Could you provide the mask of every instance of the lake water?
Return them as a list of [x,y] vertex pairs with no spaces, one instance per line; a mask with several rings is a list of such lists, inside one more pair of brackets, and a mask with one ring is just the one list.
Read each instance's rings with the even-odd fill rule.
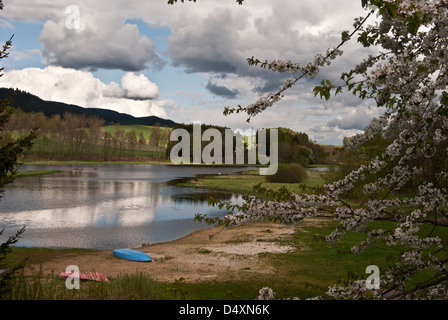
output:
[[45,169],[58,169],[62,172],[49,175],[21,178],[6,186],[0,204],[0,229],[5,229],[0,242],[4,242],[6,237],[25,225],[26,231],[16,245],[34,247],[112,249],[126,247],[139,247],[145,242],[162,242],[180,238],[194,231],[208,227],[205,223],[194,222],[194,217],[198,212],[212,216],[224,216],[227,212],[208,205],[208,200],[211,195],[237,203],[242,201],[238,195],[212,193],[208,190],[192,188],[183,188],[175,185],[179,180],[205,174],[230,174],[240,172],[247,168],[152,165],[115,165],[33,166],[22,166],[21,171]]

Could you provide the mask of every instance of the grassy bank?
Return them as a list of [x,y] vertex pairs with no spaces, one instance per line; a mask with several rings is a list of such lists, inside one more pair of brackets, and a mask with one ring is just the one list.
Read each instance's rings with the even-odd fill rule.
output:
[[153,165],[162,164],[167,165],[172,163],[168,160],[164,161],[154,161],[150,160],[144,161],[109,161],[87,160],[25,160],[21,163],[28,165],[84,165],[82,164],[89,165],[99,165],[103,164],[112,165],[116,164],[117,165],[140,164],[145,165]]
[[52,174],[60,172],[60,170],[32,170],[34,171],[30,171],[18,172],[15,177],[18,178],[25,177],[38,176]]
[[[254,186],[255,186],[261,183],[263,187],[270,189],[277,190],[284,187],[293,192],[300,193],[302,189],[298,183],[272,183],[267,181],[265,176],[260,175],[258,169],[251,169],[241,174],[235,175],[220,175],[206,176],[184,182],[178,185],[185,187],[203,188],[228,192],[246,194],[254,194]],[[303,183],[303,184],[311,187],[318,186],[322,186],[325,182],[325,173],[314,170],[307,169],[307,176]]]
[[[367,279],[366,268],[370,265],[377,265],[383,274],[387,267],[393,265],[404,248],[375,245],[369,248],[362,255],[353,255],[349,249],[360,242],[364,235],[350,232],[340,241],[334,244],[328,244],[323,238],[336,228],[336,222],[323,219],[305,221],[295,227],[295,232],[279,241],[296,249],[286,253],[261,253],[257,255],[261,263],[273,271],[260,273],[247,268],[225,272],[218,277],[210,280],[193,283],[188,283],[180,279],[170,282],[161,282],[142,272],[136,272],[132,274],[121,274],[106,283],[82,282],[80,290],[66,290],[65,280],[54,275],[44,275],[37,268],[32,277],[21,275],[17,277],[10,296],[5,298],[12,299],[43,300],[47,299],[114,300],[132,300],[136,299],[155,300],[185,299],[198,300],[252,300],[256,298],[260,289],[267,286],[275,290],[277,299],[283,299],[296,297],[303,299],[319,296],[327,299],[326,292],[328,287],[336,284],[345,285],[348,281],[358,279]],[[35,262],[51,259],[65,254],[82,253],[89,250],[77,249],[63,250],[14,248],[11,258],[17,261],[26,256]],[[385,221],[372,222],[372,227],[380,227],[386,229],[393,227],[393,223]],[[216,254],[211,251],[202,250],[201,254],[205,256]],[[239,244],[245,234],[241,234],[241,239],[234,239],[232,243]],[[245,255],[237,256],[231,259],[247,259]],[[263,232],[270,232],[269,225]],[[448,234],[440,234],[442,238]]]
[[[297,226],[295,234],[288,238],[287,244],[298,249],[288,253],[277,254],[269,253],[263,253],[258,256],[267,267],[273,266],[275,277],[270,273],[256,273],[247,268],[238,271],[238,275],[230,273],[214,280],[197,283],[186,283],[180,280],[169,283],[156,281],[142,273],[122,275],[105,283],[83,282],[80,290],[67,290],[65,286],[65,280],[59,278],[55,275],[43,275],[37,268],[32,278],[22,275],[18,277],[10,299],[25,299],[29,300],[40,299],[108,299],[112,300],[121,299],[157,299],[228,300],[253,300],[262,287],[269,286],[276,292],[278,298],[288,298],[295,297],[306,298],[325,294],[326,287],[335,283],[342,283],[350,277],[361,277],[366,268],[373,260],[377,263],[383,262],[390,253],[382,252],[385,254],[382,258],[377,256],[356,256],[349,254],[345,254],[351,244],[357,237],[353,235],[345,241],[331,246],[322,241],[322,237],[331,232],[335,224],[326,220],[318,224],[312,223]],[[89,252],[89,250],[79,249],[14,248],[11,258],[13,263],[19,261],[26,256],[35,263],[68,254]],[[209,255],[214,253],[203,251],[202,255]],[[235,238],[235,244],[240,243]],[[267,228],[265,232],[271,231]]]

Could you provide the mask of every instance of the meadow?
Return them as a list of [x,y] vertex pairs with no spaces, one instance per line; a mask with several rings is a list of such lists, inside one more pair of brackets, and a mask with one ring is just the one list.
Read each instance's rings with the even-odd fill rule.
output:
[[[62,122],[51,129],[43,126],[39,129],[37,138],[34,142],[33,147],[25,151],[25,157],[21,160],[28,163],[32,162],[36,163],[46,161],[70,161],[111,162],[122,161],[138,162],[161,161],[166,160],[166,149],[171,128],[156,126],[132,125],[122,125],[118,124],[95,127],[64,126]],[[30,129],[24,130],[15,128],[9,132],[10,137],[17,139]],[[53,121],[46,119],[47,122]]]

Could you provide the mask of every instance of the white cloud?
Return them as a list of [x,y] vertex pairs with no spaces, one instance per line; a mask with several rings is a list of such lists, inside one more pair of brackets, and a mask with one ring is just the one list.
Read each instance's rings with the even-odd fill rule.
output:
[[[253,102],[264,92],[274,90],[280,85],[284,74],[273,73],[260,68],[248,66],[246,59],[253,56],[260,59],[290,59],[305,64],[313,60],[315,54],[323,52],[339,43],[341,31],[351,29],[354,18],[365,14],[359,1],[347,0],[334,1],[322,0],[268,0],[246,1],[242,7],[231,1],[213,0],[179,3],[172,6],[160,0],[75,1],[80,8],[82,30],[76,32],[65,27],[66,14],[64,9],[73,1],[25,0],[10,0],[5,6],[4,16],[13,21],[45,21],[40,40],[44,46],[43,55],[50,64],[80,69],[107,68],[138,72],[149,66],[161,66],[160,54],[152,41],[133,25],[126,23],[127,19],[140,19],[153,27],[168,27],[171,33],[166,42],[169,46],[167,52],[161,53],[169,57],[174,65],[203,77],[203,85],[212,93],[212,97],[189,94],[192,98],[182,107],[175,103],[158,98],[158,86],[142,75],[131,74],[116,82],[105,84],[97,79],[84,75],[75,89],[76,84],[68,79],[58,79],[62,82],[57,89],[51,79],[41,89],[37,83],[30,83],[29,87],[56,98],[83,102],[84,106],[100,106],[141,114],[169,111],[167,115],[175,121],[186,122],[203,119],[203,123],[229,124],[237,128],[245,126],[246,114],[224,118],[222,112],[225,106],[246,105]],[[253,119],[250,125],[270,127],[283,126],[309,133],[323,141],[342,141],[342,137],[358,131],[373,114],[363,107],[357,108],[363,103],[351,95],[341,95],[327,102],[313,97],[312,90],[316,82],[304,80],[286,92],[286,96],[282,102]],[[347,54],[337,59],[332,66],[324,68],[316,81],[326,78],[338,80],[341,72],[345,71],[367,55],[366,49],[360,48],[355,39],[342,48]],[[22,79],[24,86],[28,83],[28,79]],[[181,99],[173,91],[172,96]]]
[[[66,7],[75,4],[71,1],[25,0],[11,0],[5,7],[5,18],[17,21],[46,21],[41,37],[45,54],[50,60],[63,66],[77,67],[87,65],[91,67],[107,67],[107,62],[111,62],[114,68],[119,62],[135,71],[145,62],[152,61],[154,49],[150,39],[140,34],[134,25],[126,24],[126,19],[140,19],[155,27],[169,27],[171,31],[168,41],[170,47],[168,52],[175,65],[184,66],[190,71],[214,72],[235,72],[240,75],[263,74],[259,68],[249,68],[245,59],[253,55],[262,59],[292,58],[304,63],[309,62],[315,54],[324,52],[328,47],[336,45],[339,40],[341,31],[351,28],[354,18],[364,13],[359,2],[354,4],[352,0],[329,1],[323,0],[305,0],[301,1],[281,0],[268,0],[246,1],[241,7],[233,1],[211,0],[194,3],[190,2],[168,5],[166,1],[153,0],[146,1],[130,0],[108,1],[102,0],[94,1],[80,0],[75,3],[80,9],[81,30],[76,33],[64,26],[67,19]],[[128,56],[129,62],[125,62],[121,52],[125,49]],[[144,50],[139,48],[150,48],[143,59]]]
[[324,124],[317,125],[309,129],[313,138],[321,141],[325,141],[329,144],[341,144],[344,137],[352,136],[361,133],[370,122],[374,118],[378,118],[384,110],[379,108],[369,106],[364,104],[355,108],[351,108],[341,116],[338,116]]
[[42,53],[48,64],[71,68],[89,68],[120,69],[126,71],[140,71],[152,66],[157,69],[164,64],[156,53],[154,42],[146,36],[141,35],[135,24],[125,23],[125,19],[118,13],[105,12],[97,13],[83,13],[80,17],[80,30],[67,28],[66,23],[67,17],[63,17],[57,21],[49,20],[45,23],[41,33],[40,40],[43,45]]
[[[45,100],[57,101],[89,108],[102,108],[114,110],[123,113],[127,113],[137,117],[142,117],[151,115],[155,115],[164,118],[168,117],[165,110],[165,105],[170,105],[169,101],[154,99],[158,94],[157,87],[143,75],[137,76],[131,73],[122,77],[127,86],[132,79],[136,79],[141,83],[149,84],[151,88],[149,91],[144,87],[135,86],[132,93],[141,99],[137,100],[126,97],[126,92],[116,83],[105,84],[93,76],[91,72],[52,66],[50,66],[42,69],[38,68],[26,68],[22,70],[14,70],[6,72],[0,79],[0,87],[17,88],[31,93]],[[148,97],[149,93],[152,100],[143,100],[142,97]],[[142,93],[139,93],[138,88],[143,89]]]
[[344,116],[335,118],[326,124],[331,127],[336,127],[343,130],[353,130],[351,129],[360,130],[364,130],[366,126],[370,123],[373,117],[378,115],[378,113],[373,111],[378,111],[378,109],[375,110],[365,106],[359,106],[359,107],[349,112]]
[[353,0],[333,1],[317,1],[313,0],[295,1],[278,0],[274,1],[259,0],[255,2],[249,1],[242,6],[238,6],[233,3],[226,5],[221,1],[217,4],[212,10],[201,9],[202,3],[197,5],[185,4],[176,4],[185,10],[185,15],[169,17],[170,25],[172,32],[168,40],[170,46],[169,53],[175,65],[182,65],[192,72],[234,72],[240,75],[262,75],[261,69],[247,66],[246,58],[254,56],[261,60],[268,59],[293,59],[305,64],[313,60],[315,54],[325,52],[327,48],[337,45],[340,40],[340,33],[344,30],[351,28],[354,18],[363,13],[360,4],[353,5]]
[[157,85],[149,80],[144,74],[137,75],[132,72],[127,72],[121,79],[122,86],[125,91],[128,98],[135,99],[153,99],[158,98],[159,94]]
[[357,130],[342,130],[338,128],[332,127],[325,125],[320,125],[322,126],[317,126],[313,128],[309,129],[309,135],[311,139],[317,141],[322,144],[333,145],[342,145],[344,137],[348,137],[353,136],[362,132],[363,131]]
[[37,95],[43,99],[63,102],[71,104],[77,104],[84,106],[102,95],[103,89],[107,89],[107,85],[103,84],[99,79],[94,78],[90,72],[51,66],[43,69],[37,68],[27,68],[20,70],[14,70],[6,72],[0,79],[0,83],[2,87],[9,87],[21,89]]

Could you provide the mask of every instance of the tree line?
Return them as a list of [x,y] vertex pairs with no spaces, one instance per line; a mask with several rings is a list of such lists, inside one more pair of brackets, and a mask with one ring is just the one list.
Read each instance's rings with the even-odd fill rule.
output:
[[[19,109],[13,108],[13,112],[4,126],[3,142],[9,139],[25,137],[32,129],[36,129],[37,136],[33,146],[24,154],[28,158],[50,160],[88,160],[111,161],[165,160],[169,159],[171,148],[178,142],[170,140],[170,134],[173,129],[186,129],[190,134],[191,140],[193,136],[193,124],[178,124],[173,128],[163,127],[159,124],[140,130],[136,130],[137,126],[125,126],[118,123],[109,126],[101,116],[66,112],[61,115],[57,114],[48,117],[42,112],[24,112]],[[312,164],[335,164],[337,159],[333,152],[338,148],[332,146],[324,146],[311,141],[306,133],[296,132],[287,128],[278,128],[278,158],[280,163],[298,163],[304,166]],[[201,135],[206,130],[211,128],[219,130],[224,138],[226,127],[207,125],[201,125]],[[247,141],[245,141],[244,148],[246,161],[248,152]],[[202,149],[211,142],[202,141]],[[268,128],[267,133],[267,142],[270,142]],[[225,155],[225,143],[221,154]],[[267,145],[268,153],[271,147]]]
[[[338,147],[332,146],[326,146],[318,144],[312,141],[306,133],[297,132],[287,128],[279,127],[278,129],[278,161],[281,163],[298,163],[303,166],[307,166],[311,164],[336,164],[338,159],[336,151]],[[190,159],[192,162],[193,152],[193,139],[194,125],[178,123],[172,129],[184,129],[189,133],[190,139]],[[225,131],[230,128],[208,125],[201,125],[201,137],[206,130],[211,129],[215,129],[219,131],[222,137],[225,137]],[[268,156],[271,149],[269,144],[270,142],[270,129],[266,129],[266,151]],[[167,147],[166,153],[168,157],[171,150],[179,141],[169,141]],[[246,138],[244,141],[244,151],[245,163],[247,163],[248,155],[248,141]],[[236,140],[238,135],[236,132],[233,141],[233,146],[234,158],[236,151]],[[201,151],[211,142],[207,141],[201,141]],[[224,159],[225,153],[225,143],[222,143],[222,147],[223,163],[225,163]],[[258,136],[255,136],[257,146],[258,144]],[[240,140],[245,138],[241,135]]]
[[50,117],[45,116],[42,112],[32,113],[27,113],[15,108],[8,121],[4,126],[3,142],[8,139],[21,138],[27,135],[34,128],[37,134],[33,147],[26,151],[25,156],[29,158],[52,160],[90,160],[113,161],[136,160],[162,160],[166,159],[165,151],[171,129],[163,127],[159,124],[152,127],[145,127],[145,130],[137,131],[134,126],[129,127],[123,126],[118,123],[110,126],[105,126],[105,120],[99,116],[64,112],[62,116],[57,114]]

